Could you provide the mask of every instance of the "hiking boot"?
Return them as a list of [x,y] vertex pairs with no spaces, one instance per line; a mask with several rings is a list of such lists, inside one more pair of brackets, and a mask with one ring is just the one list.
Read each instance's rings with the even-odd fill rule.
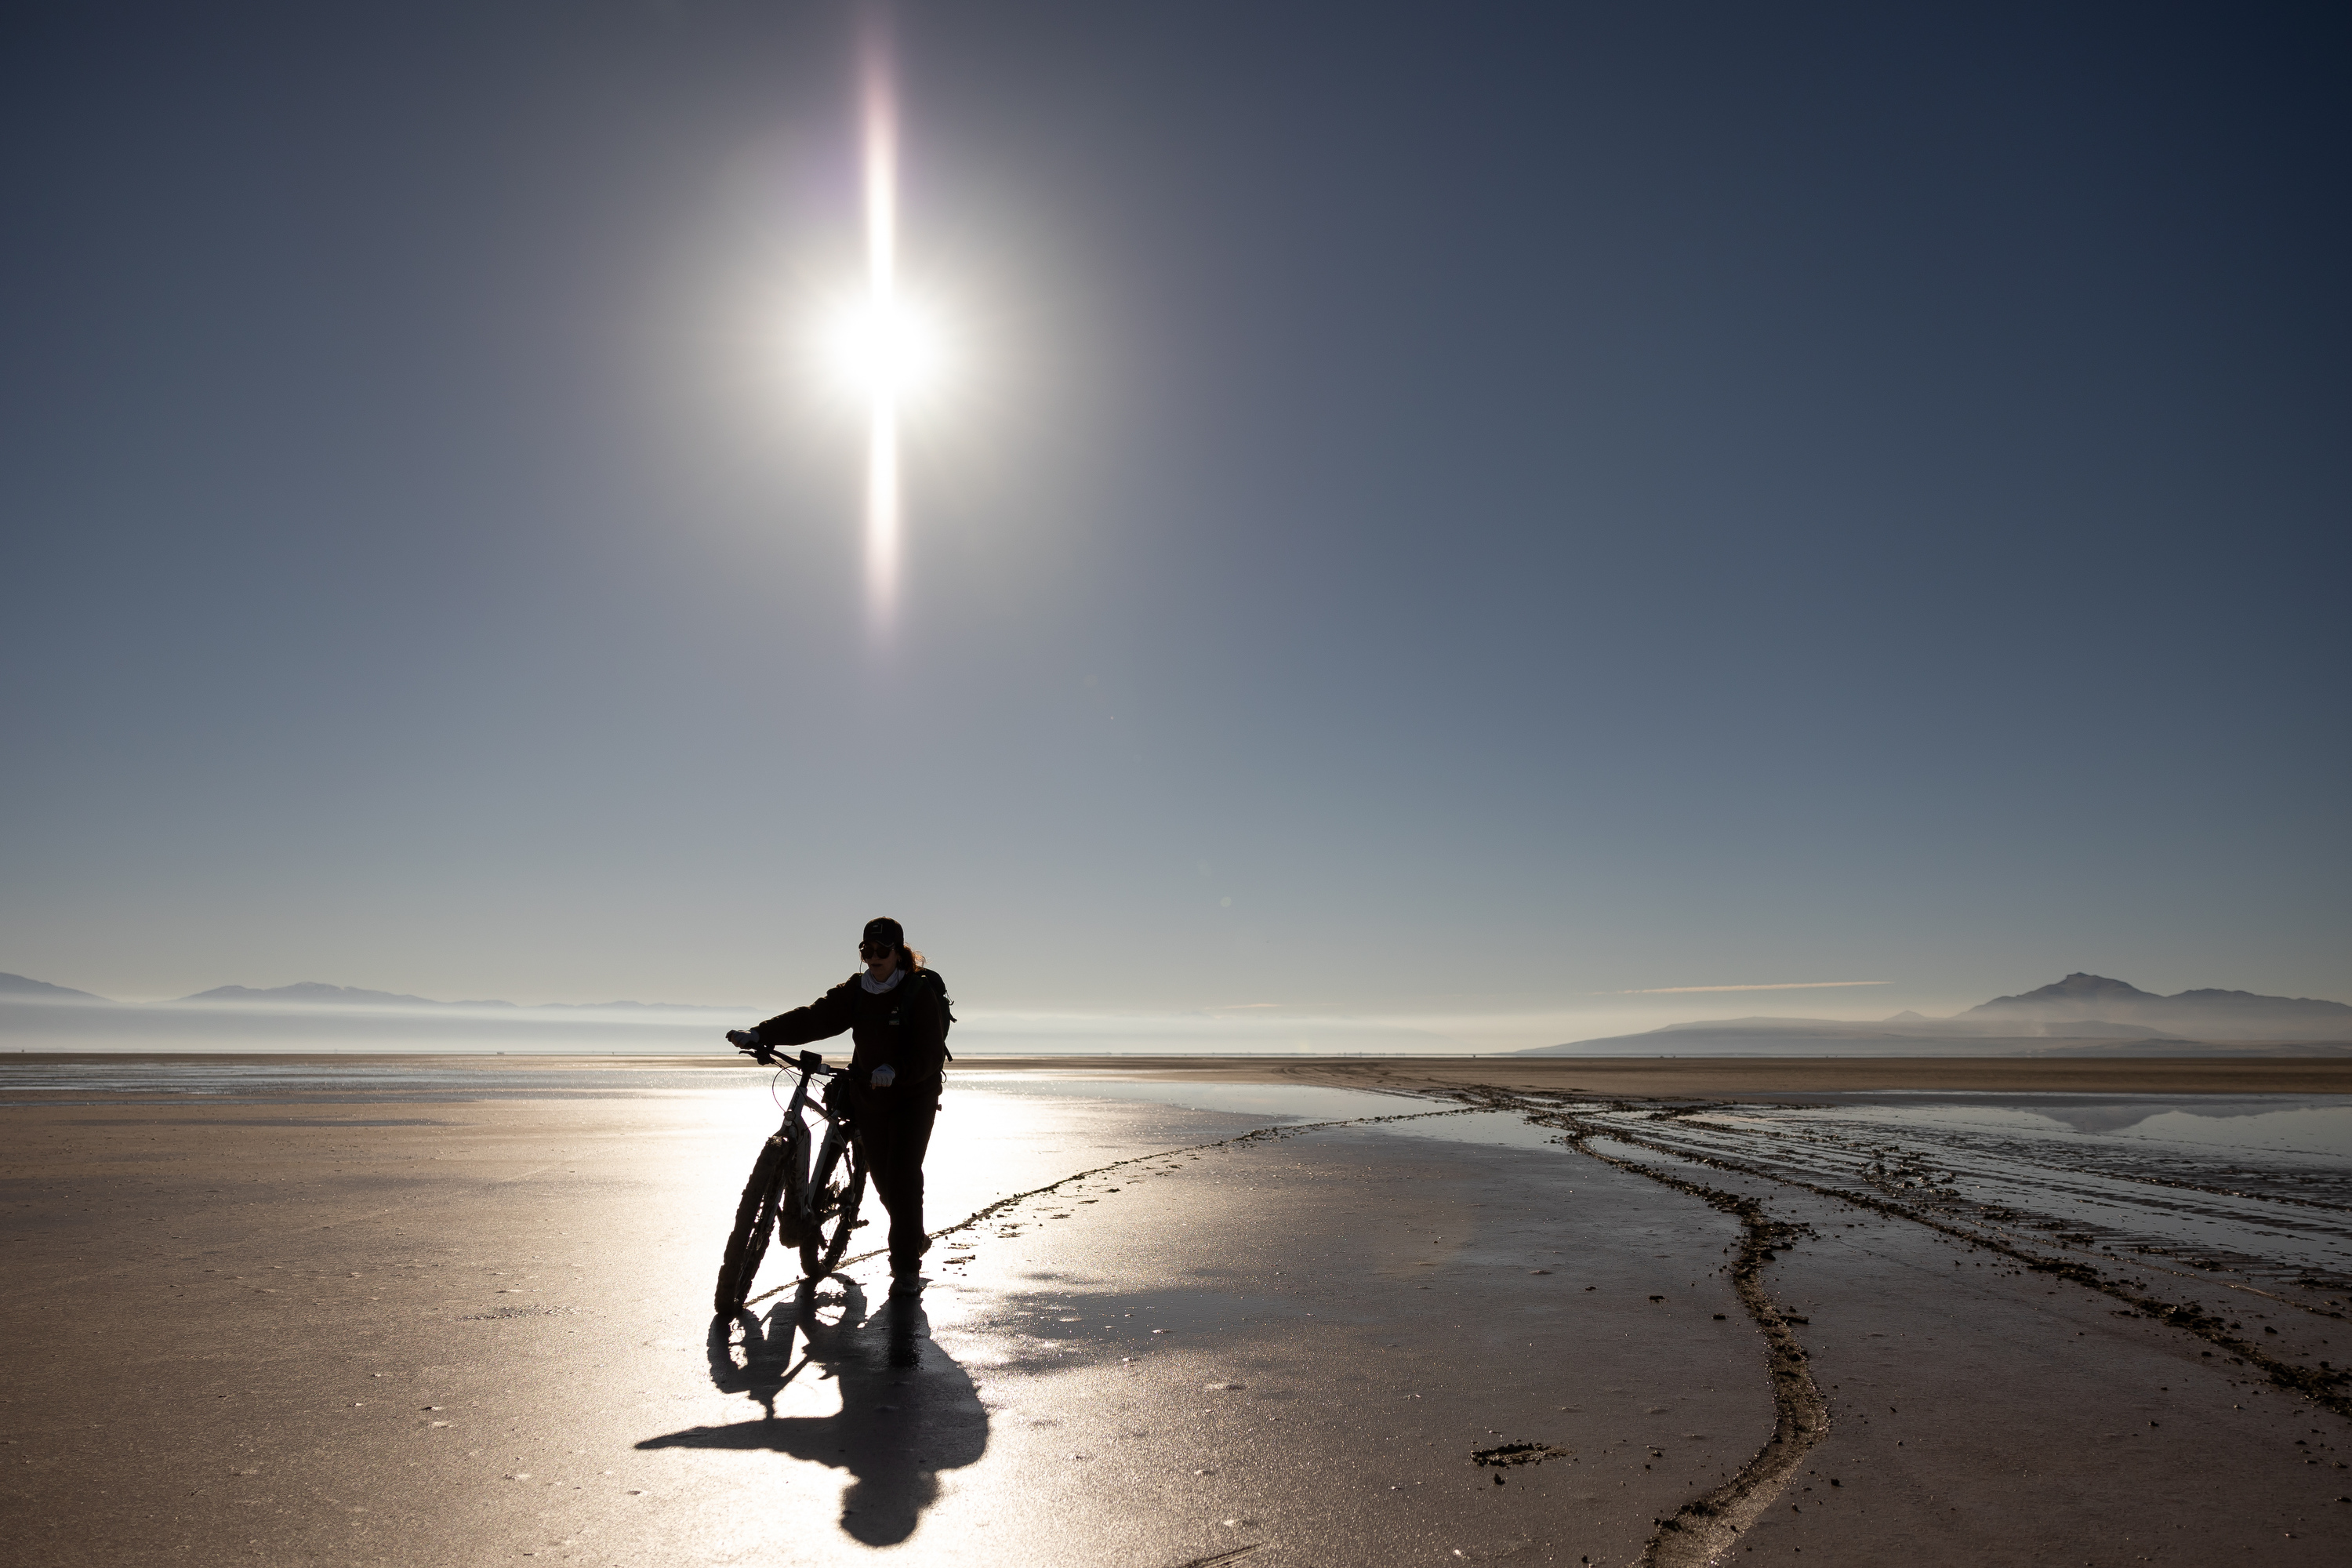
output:
[[903,1270],[894,1270],[890,1293],[896,1296],[916,1295],[921,1292],[926,1282],[919,1269],[910,1268]]

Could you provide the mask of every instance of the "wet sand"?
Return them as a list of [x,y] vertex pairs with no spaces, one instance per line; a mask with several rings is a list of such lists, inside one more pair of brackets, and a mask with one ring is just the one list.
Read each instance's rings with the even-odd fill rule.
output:
[[1595,1095],[1741,1097],[1870,1091],[1979,1091],[2232,1094],[2352,1094],[2352,1059],[2049,1059],[2002,1058],[1625,1058],[1402,1057],[1354,1058],[980,1058],[968,1064],[976,1070],[1135,1074],[1174,1080],[1297,1082],[1412,1089],[1489,1086],[1521,1091],[1573,1091]]
[[[2316,1158],[2197,1185],[2173,1155],[2100,1143],[2060,1170],[2033,1141],[1938,1124],[1895,1133],[1849,1110],[1693,1109],[1690,1097],[1819,1090],[1780,1063],[1288,1061],[1108,1075],[1100,1064],[967,1062],[934,1145],[931,1221],[943,1229],[919,1304],[889,1302],[873,1259],[810,1292],[772,1263],[751,1323],[711,1325],[707,1304],[719,1243],[752,1150],[774,1120],[764,1072],[509,1058],[351,1077],[346,1058],[192,1092],[43,1087],[4,1074],[8,1489],[0,1554],[27,1564],[179,1561],[838,1563],[886,1552],[915,1561],[1137,1564],[1708,1561],[1928,1562],[2341,1561],[2352,1545],[2352,1427],[2329,1373],[2352,1356],[2338,1280],[2319,1274],[2352,1209]],[[1974,1068],[2094,1074],[2108,1096],[2208,1063],[2005,1062]],[[1952,1063],[1796,1064],[1865,1071],[1838,1091],[1895,1089],[1869,1074]],[[2258,1093],[2311,1093],[2315,1063],[2291,1062]],[[2208,1233],[2178,1226],[2236,1226],[2250,1251],[2221,1258]],[[1448,1080],[1469,1102],[1370,1093]],[[1553,1072],[1598,1068],[1655,1078],[1561,1084]],[[1612,1111],[1604,1102],[1647,1091],[1678,1103]],[[2012,1076],[1958,1088],[2054,1092]],[[1139,1086],[1183,1073],[1180,1104]]]
[[[1414,1091],[1476,1085],[1526,1091],[1572,1090],[1598,1095],[1740,1097],[1866,1091],[2002,1091],[2232,1094],[2352,1094],[2352,1058],[1759,1058],[1286,1057],[1256,1055],[1231,1057],[1053,1056],[961,1058],[960,1074],[1035,1073],[1171,1081],[1317,1084]],[[741,1072],[742,1058],[730,1055],[610,1057],[265,1053],[188,1055],[112,1052],[19,1056],[17,1061],[97,1071],[129,1089],[143,1075],[182,1068],[305,1076],[331,1068],[347,1076],[376,1070],[405,1076],[430,1069],[463,1080],[501,1074],[630,1070],[658,1073]]]

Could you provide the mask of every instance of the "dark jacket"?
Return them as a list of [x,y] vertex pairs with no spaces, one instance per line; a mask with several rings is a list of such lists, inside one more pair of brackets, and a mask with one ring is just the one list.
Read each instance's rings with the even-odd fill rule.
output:
[[912,971],[904,971],[898,984],[879,995],[865,991],[861,970],[813,1003],[765,1021],[751,1031],[764,1046],[798,1047],[850,1031],[855,1045],[850,1068],[854,1083],[866,1085],[873,1068],[887,1063],[895,1068],[897,1089],[917,1093],[938,1091],[946,1058],[944,1012],[933,986]]

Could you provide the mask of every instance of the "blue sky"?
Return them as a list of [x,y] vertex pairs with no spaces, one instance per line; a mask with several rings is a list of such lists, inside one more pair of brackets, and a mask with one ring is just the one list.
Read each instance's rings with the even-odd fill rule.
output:
[[[0,153],[13,217],[0,265],[0,506],[9,552],[0,652],[12,744],[0,781],[0,968],[121,996],[307,979],[441,996],[787,1003],[847,971],[859,923],[892,912],[980,1007],[1115,1018],[1241,1006],[1528,1045],[1655,1017],[1948,1010],[2085,968],[2166,992],[2200,984],[2352,999],[2347,900],[2347,37],[2315,7],[900,5],[890,26],[905,119],[904,268],[957,330],[961,372],[910,426],[901,614],[878,636],[859,596],[857,421],[804,373],[794,334],[859,266],[853,11],[683,1],[666,5],[23,6],[0,24]],[[1657,986],[1883,980],[1871,989],[1622,998]]]

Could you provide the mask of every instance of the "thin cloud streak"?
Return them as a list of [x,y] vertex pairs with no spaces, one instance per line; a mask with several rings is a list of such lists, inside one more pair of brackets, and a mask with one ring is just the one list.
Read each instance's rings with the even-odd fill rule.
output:
[[1895,984],[1888,980],[1712,985],[1653,988],[1591,993],[1599,995],[1672,994],[1700,993],[1742,992],[1876,986]]

